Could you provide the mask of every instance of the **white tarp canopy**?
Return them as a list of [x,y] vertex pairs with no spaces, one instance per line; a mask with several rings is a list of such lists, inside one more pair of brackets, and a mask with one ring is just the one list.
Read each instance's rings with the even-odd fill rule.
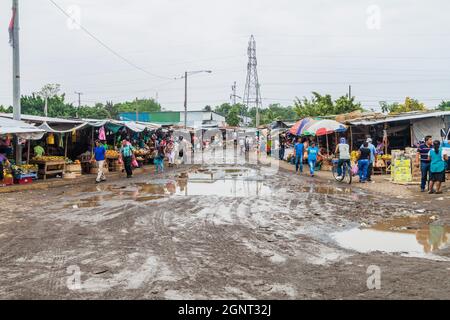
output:
[[426,136],[432,136],[434,140],[438,140],[441,136],[441,130],[445,128],[445,123],[442,118],[428,118],[414,121],[412,124],[412,139],[414,144],[416,144],[420,141],[423,141]]
[[[118,126],[126,127],[132,131],[140,133],[147,129],[156,129],[161,128],[161,126],[153,123],[149,123],[129,121],[120,121],[108,119],[107,120],[91,119],[67,119],[46,117],[29,115],[21,115],[22,120],[32,123],[39,124],[40,128],[50,133],[66,133],[81,129],[87,126],[96,127],[96,128],[111,124]],[[0,119],[11,120],[13,116],[12,114],[6,114],[0,113]]]
[[29,139],[38,140],[42,138],[45,133],[45,131],[34,126],[26,123],[26,122],[9,119],[0,117],[0,135],[13,134],[17,135],[20,138],[25,139]]
[[57,130],[49,126],[47,122],[45,122],[39,126],[40,129],[44,130],[49,133],[70,133],[74,131],[79,130],[87,126],[89,124],[85,123],[81,124],[75,127],[63,130]]

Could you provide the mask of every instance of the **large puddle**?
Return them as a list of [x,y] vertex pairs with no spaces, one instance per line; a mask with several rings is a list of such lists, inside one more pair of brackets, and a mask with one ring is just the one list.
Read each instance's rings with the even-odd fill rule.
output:
[[368,228],[357,228],[331,234],[332,239],[337,242],[339,246],[359,252],[364,253],[376,252],[395,253],[417,257],[427,257],[440,250],[449,246],[450,242],[450,226],[432,225],[434,221],[434,217],[430,216],[410,216],[412,217],[397,218],[382,222]]
[[87,186],[82,189],[80,193],[95,193],[95,195],[79,199],[65,204],[64,208],[94,208],[104,206],[113,206],[124,201],[131,201],[142,202],[153,201],[166,198],[173,196],[210,196],[233,197],[250,197],[267,196],[272,194],[272,188],[263,182],[263,178],[258,170],[248,168],[218,167],[199,169],[179,174],[172,179],[153,180],[147,183],[137,183],[129,186],[119,187],[112,185],[103,185]]

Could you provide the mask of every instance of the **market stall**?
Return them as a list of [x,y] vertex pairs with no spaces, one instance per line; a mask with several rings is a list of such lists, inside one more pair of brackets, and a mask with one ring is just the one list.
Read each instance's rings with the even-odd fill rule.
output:
[[25,141],[34,140],[38,140],[42,138],[45,132],[41,129],[35,127],[24,122],[6,118],[0,118],[0,152],[4,158],[9,159],[10,166],[4,166],[2,162],[2,171],[3,181],[0,181],[0,184],[9,185],[16,183],[22,184],[32,182],[32,180],[37,178],[37,167],[22,163],[19,158],[19,162],[15,161],[18,159],[13,159],[14,152],[14,147],[12,142],[14,135],[18,140],[20,148]]

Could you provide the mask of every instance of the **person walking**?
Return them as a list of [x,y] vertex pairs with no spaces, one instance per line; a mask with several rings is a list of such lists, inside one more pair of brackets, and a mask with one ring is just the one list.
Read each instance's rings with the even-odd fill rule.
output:
[[322,156],[322,154],[320,152],[318,147],[317,147],[315,142],[312,142],[308,148],[308,162],[310,170],[310,174],[312,178],[313,177],[315,176],[315,169],[317,162],[317,160],[318,156]]
[[95,143],[96,147],[94,149],[94,154],[95,160],[97,163],[98,168],[98,172],[96,180],[96,184],[107,180],[104,171],[104,166],[106,155],[106,149],[105,147],[100,140],[96,140]]
[[169,167],[172,167],[175,163],[175,145],[172,137],[170,139],[165,149],[165,153],[167,154],[168,159]]
[[360,183],[364,183],[367,181],[369,164],[370,164],[371,150],[369,147],[369,143],[366,141],[363,145],[361,149],[359,151],[359,158],[358,163],[359,173]]
[[5,186],[4,181],[4,167],[10,165],[9,161],[5,154],[1,153],[0,154],[0,180],[1,186]]
[[[369,165],[367,171],[367,181],[370,182],[372,181],[371,176],[372,176],[373,168],[375,163],[377,151],[376,147],[373,145],[373,141],[370,137],[365,141],[368,143],[368,147],[370,150],[370,154]],[[362,148],[364,147],[364,143],[361,147]]]
[[[448,155],[443,153],[443,148],[442,150],[440,141],[436,140],[433,144],[433,149],[430,150],[428,158],[430,162],[430,187],[429,195],[434,193],[438,194],[442,194],[441,187],[443,182],[445,182],[445,177],[446,163],[448,160]],[[436,186],[436,191],[434,190],[434,186]]]
[[426,136],[424,143],[420,144],[417,151],[416,164],[417,167],[420,167],[421,171],[421,192],[425,192],[426,187],[429,180],[430,172],[430,168],[431,162],[429,159],[429,154],[432,148],[433,144],[432,136]]
[[296,173],[301,172],[299,173],[303,173],[303,161],[304,149],[304,145],[301,140],[301,138],[298,138],[296,143],[294,147],[294,155],[295,159]]
[[165,155],[164,150],[166,149],[162,146],[160,146],[156,158],[154,159],[155,169],[156,174],[165,172],[164,171],[164,163]]
[[279,156],[279,160],[284,160],[285,153],[286,147],[286,141],[284,136],[280,135],[280,143]]
[[132,163],[133,153],[134,149],[130,142],[126,141],[128,140],[123,140],[121,150],[120,148],[120,153],[124,164],[125,170],[127,174],[127,178],[132,178]]
[[180,158],[180,162],[184,164],[186,163],[187,149],[187,144],[183,136],[181,136],[179,137],[178,150],[178,157]]
[[445,153],[448,157],[447,166],[446,165],[446,170],[450,170],[450,140],[444,140],[443,145],[442,143],[442,148],[444,148],[444,155]]
[[[343,165],[346,164],[348,168],[351,168],[351,163],[350,148],[345,138],[341,138],[339,143],[336,147],[335,153],[340,155],[339,156],[339,157],[337,169],[338,176],[337,178],[338,180],[342,179],[343,175]],[[349,171],[347,174],[351,174]]]

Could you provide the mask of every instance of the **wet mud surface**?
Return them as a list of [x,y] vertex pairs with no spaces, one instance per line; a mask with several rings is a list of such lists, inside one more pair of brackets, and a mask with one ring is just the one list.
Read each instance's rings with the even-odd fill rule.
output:
[[[450,215],[448,207],[372,194],[352,186],[323,182],[282,170],[275,172],[258,165],[236,165],[212,164],[178,169],[156,177],[149,174],[113,181],[98,185],[81,185],[50,190],[9,194],[0,219],[0,298],[89,299],[380,299],[450,298]],[[378,266],[381,271],[381,290],[369,290],[367,286],[369,266]],[[73,278],[73,270],[79,270],[80,284]]]

